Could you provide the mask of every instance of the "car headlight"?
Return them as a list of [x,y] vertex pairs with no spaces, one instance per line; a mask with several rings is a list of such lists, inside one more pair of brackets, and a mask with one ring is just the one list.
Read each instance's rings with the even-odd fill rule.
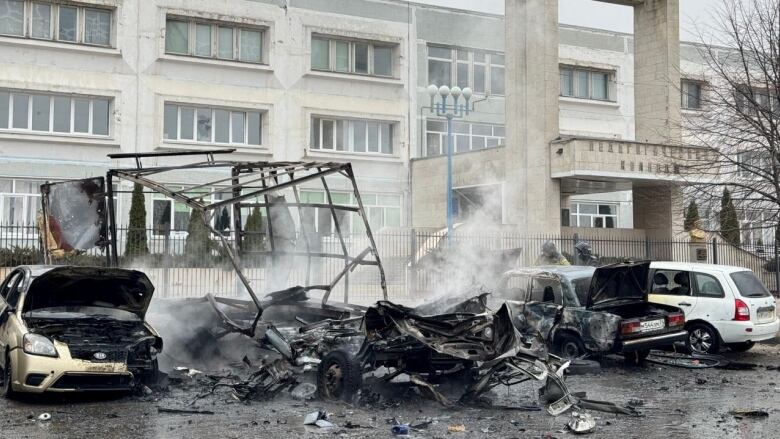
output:
[[57,351],[50,339],[44,336],[37,334],[28,333],[23,336],[23,348],[24,352],[29,354],[53,357],[57,357],[58,355]]

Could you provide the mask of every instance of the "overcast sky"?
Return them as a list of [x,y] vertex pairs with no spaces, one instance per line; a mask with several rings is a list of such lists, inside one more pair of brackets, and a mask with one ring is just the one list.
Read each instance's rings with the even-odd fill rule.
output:
[[[561,23],[578,25],[631,33],[633,28],[633,13],[632,8],[623,6],[607,4],[590,0],[559,0],[559,19]],[[719,0],[680,0],[681,6],[681,36],[682,40],[697,41],[695,26],[707,26]],[[417,2],[502,14],[504,7],[504,0],[413,0]]]

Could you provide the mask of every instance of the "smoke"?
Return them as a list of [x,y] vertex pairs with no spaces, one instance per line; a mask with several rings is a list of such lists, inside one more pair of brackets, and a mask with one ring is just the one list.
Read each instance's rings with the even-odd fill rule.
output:
[[433,292],[418,302],[427,303],[462,298],[493,289],[504,272],[518,265],[518,260],[521,253],[520,242],[506,239],[504,235],[506,228],[502,223],[502,194],[498,186],[484,186],[458,191],[461,219],[456,224],[452,236],[448,238],[446,229],[424,241],[418,254],[418,267],[425,277],[429,284],[433,284]]

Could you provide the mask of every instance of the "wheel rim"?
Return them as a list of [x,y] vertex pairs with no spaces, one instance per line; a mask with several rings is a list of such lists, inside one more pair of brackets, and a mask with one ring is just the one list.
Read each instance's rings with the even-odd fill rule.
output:
[[326,393],[328,397],[338,397],[341,392],[343,380],[343,373],[341,367],[337,364],[333,364],[326,370],[325,381],[325,387]]
[[689,337],[689,342],[691,347],[695,352],[702,353],[706,353],[709,351],[713,344],[712,334],[708,331],[702,328],[696,328],[690,332]]
[[580,355],[580,350],[576,343],[572,341],[567,341],[561,346],[561,351],[562,357],[566,359],[571,359],[576,358]]

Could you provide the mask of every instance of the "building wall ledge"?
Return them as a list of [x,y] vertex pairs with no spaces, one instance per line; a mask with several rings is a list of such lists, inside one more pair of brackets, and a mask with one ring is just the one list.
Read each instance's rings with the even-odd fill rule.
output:
[[38,48],[51,49],[61,51],[77,52],[92,55],[103,55],[111,57],[121,57],[122,53],[119,49],[111,47],[84,45],[86,44],[69,43],[54,41],[33,39],[24,37],[0,36],[0,44],[5,45],[16,46],[28,48]]
[[356,74],[343,73],[320,71],[313,71],[306,72],[304,76],[314,78],[321,78],[343,80],[355,81],[403,87],[405,86],[403,79],[371,76],[360,75]]
[[112,138],[99,138],[75,135],[47,134],[41,134],[30,132],[15,132],[0,132],[0,140],[16,141],[23,142],[48,143],[57,143],[74,145],[93,146],[116,148],[120,147],[120,142]]

